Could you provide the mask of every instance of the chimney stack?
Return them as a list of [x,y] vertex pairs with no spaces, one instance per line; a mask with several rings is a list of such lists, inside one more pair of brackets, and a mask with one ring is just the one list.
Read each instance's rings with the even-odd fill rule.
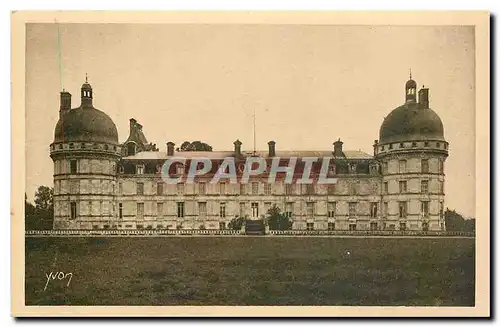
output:
[[418,93],[418,101],[420,105],[420,107],[424,109],[428,109],[429,107],[429,89],[424,86],[422,86]]
[[135,129],[135,128],[137,121],[133,118],[132,118],[128,121],[130,121],[130,135],[132,135],[132,134]]
[[174,154],[174,149],[175,143],[171,142],[167,142],[167,156],[173,156]]
[[337,157],[345,156],[343,155],[343,151],[342,148],[343,142],[339,139],[335,142],[333,143],[334,147],[334,150],[333,155]]
[[241,148],[242,142],[237,139],[234,143],[233,141],[234,147],[234,151],[236,156],[241,156]]
[[379,140],[374,140],[373,151],[374,156],[377,155],[378,141]]
[[60,118],[66,114],[71,108],[71,95],[69,92],[62,90],[64,91],[60,92],[60,109],[59,114],[60,112]]
[[276,156],[275,147],[276,142],[271,140],[271,141],[268,142],[269,150],[269,157],[274,157]]

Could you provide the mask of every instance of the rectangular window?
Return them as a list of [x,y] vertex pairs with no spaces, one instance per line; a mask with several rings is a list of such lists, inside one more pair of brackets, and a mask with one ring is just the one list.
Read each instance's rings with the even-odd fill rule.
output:
[[177,194],[179,195],[183,195],[184,193],[184,185],[183,183],[179,183],[175,185],[177,185]]
[[292,195],[293,193],[293,185],[291,184],[285,184],[285,194],[288,195]]
[[123,217],[123,203],[119,203],[119,219],[122,219]]
[[226,223],[224,222],[219,222],[219,229],[221,230],[225,230],[226,228]]
[[352,218],[356,216],[357,203],[355,202],[350,202],[349,205],[349,217]]
[[72,174],[76,174],[77,172],[77,160],[70,160],[70,173]]
[[330,195],[334,195],[335,193],[335,184],[328,184],[327,189],[327,193]]
[[382,172],[384,175],[388,174],[388,162],[383,162],[382,165]]
[[204,182],[200,182],[198,185],[199,193],[198,191],[199,195],[205,195],[206,193],[206,184]]
[[372,218],[376,218],[378,215],[378,203],[376,202],[372,202],[370,206],[370,217]]
[[406,173],[406,162],[407,164],[406,160],[399,160],[399,173]]
[[443,159],[439,159],[438,164],[438,170],[440,174],[443,174],[444,172],[444,163]]
[[144,203],[137,203],[137,219],[143,219],[144,215]]
[[244,202],[240,202],[239,207],[239,216],[241,217],[245,217],[246,213],[245,204]]
[[407,181],[399,181],[399,192],[402,193],[406,193],[407,191]]
[[77,180],[70,180],[70,192],[71,194],[75,194],[79,193],[79,181]]
[[328,225],[328,231],[334,231],[335,229],[335,223],[333,222],[329,222]]
[[331,176],[335,175],[336,173],[336,167],[335,163],[329,163],[328,171],[328,175]]
[[271,195],[272,187],[271,189],[271,184],[267,183],[264,184],[264,189],[265,195]]
[[162,182],[158,182],[157,185],[157,195],[163,195],[164,189],[164,183]]
[[378,229],[378,225],[377,222],[371,222],[370,225],[370,230],[372,231],[376,231]]
[[240,195],[245,195],[246,193],[246,184],[241,183],[240,186]]
[[256,195],[257,193],[258,195],[259,186],[257,182],[252,182],[252,194]]
[[184,202],[177,202],[177,217],[180,218],[184,217]]
[[158,204],[157,202],[157,217],[163,217],[163,203],[159,202]]
[[284,213],[286,217],[291,218],[293,214],[293,202],[287,202],[285,205],[285,213]]
[[407,214],[407,202],[405,201],[400,201],[399,204],[399,218],[406,218]]
[[349,231],[355,231],[356,229],[356,224],[349,224]]
[[221,204],[220,202],[220,208],[219,217],[224,218],[226,217],[226,205],[223,201]]
[[310,222],[312,223],[306,223],[306,230],[310,231],[314,230],[314,223]]
[[327,213],[328,217],[332,218],[335,217],[336,211],[336,202],[328,202],[327,207]]
[[314,217],[314,202],[307,202],[306,205],[306,209],[307,217],[310,218]]
[[226,184],[224,182],[220,182],[222,183],[219,183],[219,194],[223,195],[226,194],[226,186],[225,188]]
[[385,217],[388,217],[389,213],[388,202],[384,202],[384,213]]
[[198,204],[198,208],[199,216],[203,218],[204,217],[206,216],[207,210],[207,206],[206,202],[199,202]]
[[384,183],[384,194],[389,194],[389,186],[387,181],[385,182]]
[[428,173],[429,171],[429,163],[428,159],[422,159],[421,162],[421,172],[424,173]]
[[72,220],[77,218],[77,203],[75,202],[71,202],[70,205],[70,215],[71,215],[70,217]]
[[405,231],[406,229],[406,223],[402,222],[400,224],[400,229],[401,231]]
[[144,174],[144,165],[137,165],[137,174],[141,174],[140,175]]
[[182,164],[177,164],[176,167],[176,174],[179,175],[184,175],[184,165]]
[[314,195],[315,193],[315,185],[313,184],[306,184],[306,194],[309,195]]
[[427,201],[421,201],[421,213],[422,217],[429,217],[429,202]]
[[258,218],[259,216],[259,208],[258,203],[254,202],[252,204],[251,202],[252,216],[254,218]]
[[428,188],[429,184],[428,180],[422,180],[421,183],[421,193],[428,193]]
[[143,195],[144,193],[144,183],[140,182],[137,182],[136,185],[136,194],[139,195]]

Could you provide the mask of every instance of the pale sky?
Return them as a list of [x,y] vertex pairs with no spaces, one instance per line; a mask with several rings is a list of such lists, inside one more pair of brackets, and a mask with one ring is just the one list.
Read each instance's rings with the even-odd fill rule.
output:
[[404,87],[410,68],[419,88],[424,85],[430,89],[430,107],[442,118],[450,155],[446,162],[446,206],[468,216],[475,216],[475,59],[474,28],[469,26],[409,27],[387,26],[283,25],[64,24],[59,27],[61,38],[61,74],[59,70],[57,24],[27,24],[26,85],[27,195],[31,200],[38,185],[52,185],[53,165],[48,153],[58,118],[60,84],[73,95],[72,107],[80,105],[80,88],[87,72],[94,92],[94,106],[108,114],[116,124],[121,142],[126,141],[130,117],[136,118],[142,125],[147,138],[164,151],[166,141],[174,141],[178,146],[185,140],[199,140],[209,143],[216,150],[233,150],[233,140],[241,139],[243,151],[253,149],[253,109],[257,116],[257,149],[267,150],[267,141],[275,139],[277,150],[333,150],[332,143],[339,138],[344,142],[344,149],[373,153],[372,146],[384,117],[404,102]]

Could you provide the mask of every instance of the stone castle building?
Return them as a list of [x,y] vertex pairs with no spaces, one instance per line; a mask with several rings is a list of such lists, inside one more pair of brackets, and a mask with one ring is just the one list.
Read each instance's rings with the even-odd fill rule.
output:
[[[156,145],[148,142],[141,126],[135,119],[130,119],[129,137],[120,144],[115,123],[103,112],[93,106],[93,91],[87,81],[81,86],[81,105],[71,109],[71,94],[65,91],[60,93],[60,117],[55,128],[54,141],[50,146],[50,155],[54,163],[54,229],[225,229],[233,218],[263,219],[271,206],[276,205],[293,221],[292,229],[311,230],[395,230],[438,231],[445,230],[444,213],[444,162],[448,155],[448,144],[444,137],[443,124],[438,116],[429,106],[429,89],[421,88],[417,93],[417,83],[410,77],[405,86],[405,102],[390,113],[383,121],[378,139],[373,143],[373,154],[344,150],[342,141],[334,141],[332,151],[277,151],[275,141],[269,141],[267,151],[243,151],[241,141],[235,140],[233,151],[187,151],[179,153],[172,142],[167,143],[165,152],[159,151]],[[337,178],[337,183],[328,185],[312,184],[285,184],[282,178],[271,184],[267,183],[267,173],[256,177],[245,184],[234,184],[221,181],[216,184],[209,183],[209,178],[226,157],[233,157],[238,168],[247,156],[261,156],[269,162],[276,156],[285,164],[289,158],[298,157],[298,170],[302,169],[300,157],[322,157],[331,158],[327,175]],[[162,165],[168,158],[183,155],[188,160],[200,157],[209,158],[213,163],[212,171],[190,183],[168,184],[163,181],[161,174]],[[178,164],[171,169],[171,174],[181,176],[186,174],[185,165]],[[318,176],[319,168],[313,165],[311,176]]]

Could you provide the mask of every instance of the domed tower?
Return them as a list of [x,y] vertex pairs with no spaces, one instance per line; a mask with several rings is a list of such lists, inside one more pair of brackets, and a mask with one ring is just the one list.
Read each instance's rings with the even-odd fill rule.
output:
[[71,110],[71,94],[63,90],[60,94],[60,116],[55,128],[54,141],[50,146],[50,155],[54,163],[54,229],[87,229],[112,227],[115,215],[114,198],[115,200],[116,165],[120,157],[121,150],[119,146],[117,129],[110,117],[93,106],[93,93],[91,85],[86,81],[81,88],[81,105]]
[[379,139],[374,145],[376,159],[380,161],[382,169],[382,176],[381,195],[385,229],[427,231],[445,231],[444,210],[444,163],[448,155],[448,144],[444,137],[444,131],[442,122],[438,115],[429,107],[429,89],[423,86],[418,92],[417,102],[417,83],[412,79],[410,73],[410,78],[405,85],[405,103],[393,110],[384,120],[380,128]]

